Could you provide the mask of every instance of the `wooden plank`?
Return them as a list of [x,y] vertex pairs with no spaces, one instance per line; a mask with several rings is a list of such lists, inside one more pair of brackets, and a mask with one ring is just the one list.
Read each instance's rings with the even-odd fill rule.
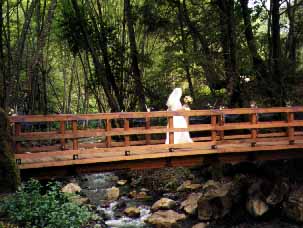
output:
[[[212,148],[214,149],[216,148],[217,132],[216,130],[212,130],[211,133]],[[215,129],[217,124],[217,116],[211,116],[211,125],[213,129]]]
[[[126,147],[130,145],[130,137],[129,135],[125,135],[124,138],[124,146],[126,146]],[[126,133],[129,131],[129,121],[128,119],[124,119],[124,129]]]
[[[15,137],[18,137],[21,133],[21,124],[19,123],[15,123]],[[15,142],[15,153],[19,153],[21,150],[21,146],[20,142],[16,141]]]
[[231,153],[238,153],[258,151],[288,150],[289,149],[303,149],[303,143],[300,144],[291,145],[287,145],[261,146],[257,145],[253,147],[248,146],[244,149],[240,147],[221,148],[215,149],[207,149],[203,150],[199,149],[196,150],[182,151],[167,152],[148,154],[149,155],[144,154],[140,154],[127,156],[121,155],[122,156],[95,158],[84,159],[72,160],[58,161],[48,162],[44,162],[28,164],[21,164],[19,167],[22,169],[34,168],[49,167],[69,166],[72,165],[86,164],[101,163],[105,162],[126,161],[139,160],[146,159],[150,159],[167,157],[180,157],[196,155],[216,154]]
[[[294,127],[288,127],[288,132],[289,144],[294,144],[295,140],[294,133],[295,130]],[[294,122],[294,113],[292,112],[288,113],[287,114],[287,121],[290,125],[291,124]]]
[[[111,124],[111,120],[109,119],[107,119],[106,122],[106,133],[111,133],[112,128]],[[111,147],[112,145],[111,146],[112,142],[112,139],[110,135],[106,135],[106,143],[107,147]]]
[[170,130],[174,128],[173,117],[168,117],[168,129],[170,129],[169,134],[169,144],[174,144],[174,131],[172,131]]
[[[254,146],[252,147],[256,146],[257,133],[257,129],[253,128],[251,128],[251,146]],[[258,124],[257,123],[257,115],[256,113],[252,113],[250,116],[251,120],[251,124],[254,125]]]
[[[77,133],[77,129],[78,125],[77,127],[78,123],[77,125],[77,120],[73,120],[72,123],[72,130],[73,134]],[[73,150],[77,150],[78,148],[78,140],[79,139],[75,138],[73,140]]]
[[[145,120],[146,122],[145,129],[149,130],[151,127],[151,120],[148,116]],[[145,136],[146,140],[146,144],[148,145],[151,144],[151,135],[150,134],[146,134]]]
[[65,123],[66,122],[62,121],[60,123],[60,136],[61,150],[64,150],[65,148],[65,139],[64,135],[65,133]]

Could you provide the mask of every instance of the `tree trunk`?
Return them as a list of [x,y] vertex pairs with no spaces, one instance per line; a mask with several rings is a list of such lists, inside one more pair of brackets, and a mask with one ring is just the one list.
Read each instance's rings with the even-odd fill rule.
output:
[[297,2],[297,0],[294,0],[293,6],[290,1],[287,1],[287,14],[289,21],[289,30],[286,45],[286,55],[288,58],[291,64],[291,68],[292,68],[291,72],[294,73],[296,68],[296,60],[297,56],[296,49],[297,43],[296,39],[295,22],[295,13]]
[[20,173],[16,165],[14,153],[12,150],[11,144],[12,142],[10,136],[9,121],[3,109],[0,109],[0,193],[3,192],[11,192],[15,191],[20,184]]
[[229,104],[230,107],[235,107],[239,106],[239,107],[243,106],[243,102],[241,97],[240,84],[240,80],[238,68],[237,57],[236,36],[235,29],[234,0],[228,0],[224,1],[218,0],[216,2],[220,10],[220,17],[221,37],[221,41],[223,52],[225,72],[227,83],[227,92],[230,97]]
[[[37,13],[37,31],[38,33],[36,50],[31,63],[28,70],[28,75],[30,87],[30,101],[29,105],[30,109],[29,108],[30,113],[41,113],[45,112],[48,108],[42,108],[48,104],[44,104],[45,99],[44,101],[43,96],[41,100],[41,96],[46,92],[45,91],[39,92],[38,88],[42,89],[44,88],[43,81],[43,75],[39,72],[42,68],[43,64],[43,53],[51,27],[57,3],[57,0],[52,0],[47,13],[46,17],[43,21],[41,17],[44,18],[45,14],[40,14],[40,9],[38,9],[39,13]],[[39,25],[39,21],[42,21],[40,27]]]
[[240,1],[245,28],[245,36],[248,48],[250,52],[252,59],[253,66],[256,73],[257,84],[259,92],[258,93],[263,95],[267,97],[273,97],[273,93],[272,88],[268,86],[268,83],[271,83],[271,79],[265,62],[258,53],[255,39],[252,28],[251,20],[250,11],[248,7],[248,0],[240,0]]
[[5,104],[6,102],[6,81],[4,67],[4,54],[3,35],[3,5],[4,1],[1,0],[0,5],[0,108],[4,108],[2,109],[6,110]]
[[131,9],[130,0],[124,0],[124,7],[126,18],[128,29],[129,38],[130,46],[131,66],[132,71],[135,82],[136,89],[135,89],[137,97],[138,97],[139,101],[139,109],[142,111],[146,110],[145,109],[145,98],[143,86],[141,78],[141,73],[139,67],[138,59],[138,55],[136,43],[135,34],[133,26],[133,17],[131,11]]
[[271,68],[274,81],[277,86],[276,97],[276,101],[278,105],[282,105],[283,103],[283,99],[285,95],[284,86],[284,82],[282,77],[281,66],[281,48],[280,27],[280,11],[279,13],[280,5],[280,0],[271,0],[272,9],[271,12],[272,22],[271,31],[272,37],[271,35],[272,51],[272,66]]
[[187,51],[187,47],[185,34],[184,29],[184,21],[183,23],[184,18],[183,14],[184,10],[183,11],[182,7],[180,0],[177,4],[178,4],[178,19],[180,27],[181,39],[183,55],[183,62],[189,87],[190,93],[193,99],[195,99],[195,98],[194,90],[192,80],[190,73],[190,65],[188,60]]
[[102,68],[103,68],[98,58],[98,54],[97,54],[92,42],[91,38],[90,38],[84,21],[83,20],[83,16],[82,16],[78,5],[77,0],[71,0],[73,9],[74,9],[76,16],[78,19],[79,25],[84,36],[86,44],[92,56],[94,67],[95,65],[95,72],[98,78],[98,79],[102,86],[106,95],[110,108],[111,106],[111,111],[115,112],[119,112],[121,110],[119,104],[111,93],[110,85],[108,81],[102,75]]
[[226,84],[225,81],[221,80],[219,74],[216,72],[215,67],[213,63],[213,58],[211,55],[207,42],[204,37],[198,30],[195,26],[195,25],[190,19],[186,4],[186,0],[183,0],[183,13],[185,22],[187,26],[194,41],[198,40],[201,46],[201,53],[198,53],[198,49],[196,48],[195,47],[195,52],[199,55],[201,56],[201,66],[202,66],[205,73],[206,80],[211,90],[218,90],[224,88]]

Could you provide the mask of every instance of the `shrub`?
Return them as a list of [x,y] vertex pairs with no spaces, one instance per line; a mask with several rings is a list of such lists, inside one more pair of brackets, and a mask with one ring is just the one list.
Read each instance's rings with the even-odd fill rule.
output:
[[80,227],[88,222],[92,216],[92,212],[90,212],[86,206],[81,206],[76,203],[71,201],[71,195],[68,195],[60,191],[60,186],[58,182],[51,182],[44,189],[42,186],[37,180],[31,180],[26,183],[14,194],[4,199],[0,204],[0,213],[6,217],[11,221],[24,227],[39,228],[76,228]]

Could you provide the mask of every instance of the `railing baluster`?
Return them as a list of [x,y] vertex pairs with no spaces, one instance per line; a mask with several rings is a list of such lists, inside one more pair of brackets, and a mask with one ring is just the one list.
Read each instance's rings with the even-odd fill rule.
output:
[[[110,133],[112,128],[111,125],[111,119],[106,119],[106,132],[109,133]],[[110,135],[106,136],[106,145],[107,147],[111,147],[112,141],[112,139]]]
[[[72,120],[72,130],[73,134],[76,134],[77,132],[77,120]],[[73,148],[74,150],[78,150],[78,140],[77,138],[73,138]]]
[[[145,127],[147,130],[150,129],[151,125],[151,121],[150,123],[151,120],[150,117],[146,117],[146,126]],[[146,139],[146,143],[147,145],[151,144],[151,135],[149,134],[147,134],[145,135]]]
[[[124,119],[124,128],[125,132],[128,132],[129,130],[129,119]],[[124,138],[124,144],[125,146],[129,146],[130,144],[130,137],[129,135],[125,135]]]
[[61,136],[63,136],[60,141],[61,145],[61,150],[65,150],[65,140],[64,136],[65,132],[65,123],[64,121],[60,121],[60,132]]
[[[219,126],[223,127],[225,123],[224,117],[224,113],[223,113],[218,117],[220,118],[219,121]],[[220,130],[222,131],[219,131],[220,140],[223,141],[224,139],[224,130]]]
[[[169,129],[175,128],[174,127],[173,120],[173,116],[169,116],[168,119],[168,125]],[[174,144],[174,132],[169,132],[169,144]]]
[[[251,146],[254,147],[256,146],[257,130],[258,129],[252,128],[251,131]],[[250,117],[251,119],[251,124],[257,124],[257,113],[252,113]]]
[[213,149],[217,149],[216,139],[217,137],[217,132],[215,128],[216,128],[217,122],[217,117],[216,115],[212,115],[211,118],[211,124],[213,128],[213,130],[211,132],[211,138],[212,144],[211,148]]
[[[293,145],[295,141],[294,136],[294,127],[288,127],[288,132],[289,144],[292,145]],[[294,120],[294,113],[292,112],[288,113],[287,114],[287,121],[288,123],[292,123]]]
[[[15,125],[15,136],[20,136],[21,132],[21,123],[16,122]],[[21,146],[20,142],[19,141],[15,141],[15,149],[16,153],[20,152]]]

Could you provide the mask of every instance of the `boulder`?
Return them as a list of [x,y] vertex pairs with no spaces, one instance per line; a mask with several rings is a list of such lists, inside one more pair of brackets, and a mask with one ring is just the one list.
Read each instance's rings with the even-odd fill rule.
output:
[[66,185],[61,189],[62,192],[69,193],[76,193],[81,191],[81,188],[78,184],[74,183],[70,183]]
[[175,207],[176,206],[176,202],[175,201],[168,198],[161,198],[161,199],[157,201],[152,205],[151,209],[152,211],[156,211],[162,209],[171,209]]
[[264,180],[259,179],[254,182],[250,187],[248,191],[248,196],[246,204],[246,208],[247,210],[250,214],[251,215],[255,217],[259,217],[263,215],[269,210],[269,206],[266,202],[266,197],[270,200],[270,196],[269,198],[266,196],[269,196],[272,191],[272,184]]
[[124,215],[125,213],[128,217],[132,217],[135,218],[140,217],[140,209],[136,207],[129,207],[124,210]]
[[120,191],[119,188],[115,187],[110,188],[106,189],[106,192],[107,200],[113,201],[118,199],[120,195]]
[[237,182],[233,183],[234,182],[221,183],[211,180],[204,184],[202,191],[202,195],[198,201],[198,218],[203,221],[214,219],[218,219],[223,217],[229,213],[233,205],[238,202],[240,194],[240,186]]
[[140,200],[148,199],[149,197],[145,191],[139,191],[141,192],[133,191],[129,193],[129,196],[132,198]]
[[193,193],[189,195],[186,200],[181,203],[180,209],[182,209],[188,214],[192,215],[196,214],[197,210],[197,206],[199,198],[202,196],[202,193]]
[[180,214],[172,210],[161,210],[155,212],[149,217],[147,219],[145,222],[146,222],[160,228],[171,228],[175,226],[176,226],[177,222],[185,219],[187,217],[183,214]]
[[259,217],[266,213],[269,209],[268,205],[263,201],[261,199],[255,198],[257,199],[249,199],[246,204],[246,208],[251,215],[255,217]]
[[303,186],[299,188],[292,191],[289,196],[287,200],[283,203],[283,210],[285,215],[289,218],[295,221],[299,222],[303,222]]
[[274,206],[281,203],[285,198],[288,195],[289,191],[289,184],[285,182],[280,182],[282,183],[275,184],[274,187],[271,192],[269,196],[267,196],[266,201],[267,204]]
[[197,223],[199,224],[195,224],[195,225],[191,227],[194,228],[206,228],[207,226],[207,224],[203,223]]
[[193,184],[190,180],[186,180],[188,181],[183,182],[183,184],[177,188],[177,191],[191,191],[196,190],[202,187],[202,185],[200,184]]
[[74,195],[71,199],[72,201],[80,205],[87,204],[89,203],[89,199],[86,197],[82,197],[78,195]]

